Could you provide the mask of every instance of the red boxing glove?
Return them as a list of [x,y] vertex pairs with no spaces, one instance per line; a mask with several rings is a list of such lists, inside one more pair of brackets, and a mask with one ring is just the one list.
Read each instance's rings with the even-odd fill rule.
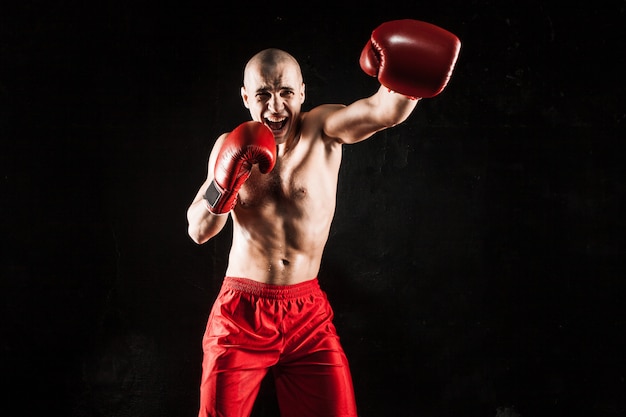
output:
[[214,178],[204,195],[209,211],[215,214],[224,214],[233,209],[236,203],[238,191],[245,181],[249,178],[253,165],[258,163],[260,172],[266,174],[273,169],[276,159],[276,145],[274,137],[270,129],[260,122],[250,121],[240,125],[227,135],[217,157],[214,169]]
[[386,22],[382,24],[373,31],[370,40],[365,46],[360,57],[361,68],[370,76],[377,77],[380,83],[389,89],[401,94],[415,98],[427,98],[436,96],[444,89],[450,78],[459,53],[461,42],[455,35],[435,25],[420,21],[407,19]]

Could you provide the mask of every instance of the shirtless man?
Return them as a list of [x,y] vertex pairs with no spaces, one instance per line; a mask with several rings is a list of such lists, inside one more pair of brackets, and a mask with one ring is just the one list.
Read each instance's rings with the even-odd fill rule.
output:
[[279,49],[263,50],[251,58],[245,68],[241,96],[253,119],[217,139],[208,161],[208,175],[188,210],[189,236],[200,245],[222,231],[230,214],[233,225],[232,245],[222,288],[213,306],[203,341],[204,356],[199,417],[244,417],[250,414],[262,380],[270,368],[274,374],[279,405],[283,417],[357,417],[349,366],[332,322],[332,310],[316,279],[335,210],[337,185],[343,145],[357,143],[406,120],[421,98],[436,96],[447,85],[461,44],[455,35],[428,23],[412,20],[385,22],[374,30],[361,55],[360,63],[365,73],[377,77],[381,85],[375,94],[346,106],[337,104],[321,105],[307,112],[300,112],[305,96],[305,88],[299,64],[293,56]]

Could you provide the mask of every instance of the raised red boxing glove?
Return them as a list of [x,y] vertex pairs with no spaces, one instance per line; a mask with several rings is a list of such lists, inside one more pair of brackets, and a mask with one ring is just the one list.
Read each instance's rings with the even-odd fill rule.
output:
[[276,145],[274,137],[270,129],[262,123],[254,121],[249,121],[240,125],[227,135],[217,157],[214,169],[214,178],[205,193],[204,198],[207,203],[207,207],[213,214],[224,214],[233,209],[236,203],[238,191],[245,181],[249,178],[253,165],[258,164],[261,173],[266,174],[273,169],[276,159]]
[[435,25],[417,20],[406,19],[386,22],[382,24],[372,32],[370,41],[365,45],[360,57],[361,68],[370,76],[377,77],[381,84],[391,90],[404,95],[415,98],[429,98],[438,95],[446,86],[450,78],[460,50],[461,43],[457,36]]

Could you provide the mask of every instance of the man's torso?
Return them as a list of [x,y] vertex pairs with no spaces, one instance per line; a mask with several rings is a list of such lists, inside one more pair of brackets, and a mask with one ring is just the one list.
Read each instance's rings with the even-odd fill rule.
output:
[[233,213],[233,239],[227,275],[252,279],[263,282],[283,285],[296,283],[315,278],[318,272],[324,247],[326,243],[335,209],[338,173],[341,160],[341,144],[324,136],[322,130],[323,112],[314,110],[303,116],[301,132],[298,139],[286,149],[280,149],[276,165],[271,173],[262,175],[255,166],[252,174],[239,192],[237,205]]

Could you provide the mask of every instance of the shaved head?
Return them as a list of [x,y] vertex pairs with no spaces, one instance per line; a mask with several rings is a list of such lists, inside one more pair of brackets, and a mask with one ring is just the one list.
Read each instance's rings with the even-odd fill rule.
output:
[[243,84],[241,88],[241,95],[244,105],[250,112],[252,119],[263,123],[271,129],[277,144],[281,144],[297,136],[300,121],[301,107],[305,99],[305,87],[299,62],[290,54],[277,48],[269,48],[261,51],[252,56],[245,66]]
[[252,57],[247,63],[244,70],[244,86],[246,85],[251,73],[256,72],[266,75],[274,71],[277,67],[290,66],[297,72],[299,78],[298,82],[302,84],[303,80],[300,66],[297,60],[290,54],[280,49],[274,48],[269,48],[259,52]]

